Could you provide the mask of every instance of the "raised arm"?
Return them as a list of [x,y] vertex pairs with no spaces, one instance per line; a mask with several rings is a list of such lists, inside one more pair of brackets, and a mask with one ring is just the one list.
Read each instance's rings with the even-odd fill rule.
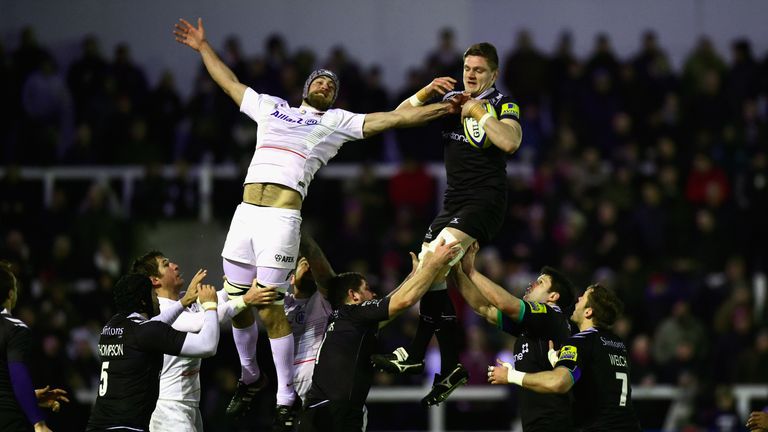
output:
[[574,381],[570,371],[565,366],[558,366],[553,370],[534,373],[526,373],[518,371],[510,364],[497,359],[497,366],[488,366],[488,382],[492,384],[506,384],[511,383],[539,393],[566,393],[573,386]]
[[462,118],[467,117],[471,117],[480,123],[492,143],[507,153],[514,153],[520,146],[522,139],[522,129],[519,123],[510,119],[506,119],[499,120],[492,115],[490,115],[483,120],[487,113],[483,107],[484,101],[472,99],[465,102],[462,108]]
[[437,275],[446,268],[447,264],[458,254],[459,250],[457,246],[461,242],[457,241],[446,244],[442,238],[434,253],[427,253],[423,259],[422,267],[415,272],[412,277],[404,283],[392,294],[389,306],[389,320],[398,314],[416,303],[426,292]]
[[462,269],[469,279],[475,286],[484,298],[493,306],[506,315],[515,319],[519,319],[522,305],[521,300],[490,280],[475,269],[475,258],[479,247],[476,241],[470,246],[462,259]]
[[460,95],[449,100],[418,107],[410,106],[399,107],[394,111],[374,113],[366,114],[363,127],[363,134],[365,138],[375,135],[389,129],[411,127],[426,123],[433,120],[448,114],[455,113],[459,113],[461,104],[464,102],[465,97]]
[[177,42],[184,44],[199,52],[206,68],[208,72],[213,79],[235,102],[240,107],[244,94],[247,87],[241,83],[231,70],[218,56],[208,42],[205,36],[205,31],[203,27],[202,18],[198,18],[198,26],[196,27],[184,19],[180,19],[179,23],[175,24],[174,34]]
[[422,106],[426,102],[439,95],[444,95],[448,92],[453,90],[456,82],[455,78],[447,77],[439,77],[434,79],[426,86],[421,89],[409,98],[401,102],[396,110],[406,107],[411,107]]
[[185,338],[179,355],[190,357],[209,357],[215,355],[219,337],[219,325],[217,311],[217,297],[215,289],[210,285],[204,284],[199,286],[199,298],[202,304],[205,309],[202,327],[198,333],[187,333]]
[[484,318],[490,323],[496,325],[498,322],[498,309],[494,306],[486,299],[475,285],[467,276],[459,265],[454,267],[454,270],[451,274],[460,292],[464,298],[476,313]]
[[336,275],[336,274],[320,247],[311,236],[302,232],[301,238],[300,251],[301,255],[306,258],[319,292],[327,299],[327,284],[330,279]]

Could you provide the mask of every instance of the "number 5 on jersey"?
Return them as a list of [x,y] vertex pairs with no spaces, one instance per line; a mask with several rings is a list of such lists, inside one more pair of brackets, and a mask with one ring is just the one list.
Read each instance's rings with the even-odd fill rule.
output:
[[109,361],[102,363],[99,386],[99,396],[103,396],[106,394],[108,385],[108,375],[107,370],[109,366]]

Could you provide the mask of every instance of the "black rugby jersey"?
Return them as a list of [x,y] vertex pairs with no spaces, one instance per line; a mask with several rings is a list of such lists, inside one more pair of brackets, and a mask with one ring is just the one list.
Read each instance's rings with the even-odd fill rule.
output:
[[597,329],[593,327],[574,335],[565,342],[560,352],[556,367],[563,366],[570,370],[574,380],[574,422],[580,431],[614,431],[619,432],[630,431],[635,432],[641,430],[632,404],[629,356],[623,341],[610,331]]
[[0,431],[33,431],[32,427],[17,401],[10,379],[9,362],[21,362],[26,365],[30,365],[30,360],[32,341],[31,331],[22,321],[13,317],[4,310],[0,317]]
[[103,327],[98,346],[101,362],[100,379],[97,398],[89,419],[87,430],[96,430],[108,428],[114,430],[148,431],[151,414],[155,408],[159,392],[159,380],[164,354],[178,356],[185,340],[186,333],[177,331],[167,324],[157,321],[150,321],[136,313],[127,316],[121,313],[116,315]]
[[309,407],[316,402],[328,400],[333,401],[345,401],[361,405],[365,402],[370,389],[374,370],[369,357],[376,352],[379,323],[388,319],[390,297],[382,299],[374,299],[358,304],[346,304],[331,313],[326,331],[317,358],[313,375],[312,385],[308,394]]
[[[536,302],[521,300],[521,312],[519,321],[502,314],[497,324],[500,329],[517,337],[514,349],[515,361],[514,365],[516,370],[529,373],[534,372],[549,371],[553,369],[548,359],[549,340],[552,340],[557,350],[570,336],[570,326],[567,318],[558,307]],[[540,431],[564,432],[573,430],[573,425],[571,412],[572,396],[570,392],[563,394],[543,394],[521,387],[519,411],[525,432]]]
[[[444,206],[449,208],[454,201],[476,201],[488,204],[506,203],[507,193],[506,164],[508,155],[494,144],[482,149],[470,145],[465,135],[460,114],[443,117],[441,125],[444,148],[444,160],[447,177],[447,189],[445,195]],[[489,101],[493,106],[499,120],[512,119],[519,122],[520,109],[511,99],[492,87],[478,97]],[[443,99],[446,100],[460,92],[448,92]]]

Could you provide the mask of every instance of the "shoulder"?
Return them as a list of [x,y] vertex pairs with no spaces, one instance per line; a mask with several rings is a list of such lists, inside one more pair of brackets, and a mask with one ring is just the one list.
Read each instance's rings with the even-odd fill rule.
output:
[[8,325],[14,327],[12,328],[24,329],[29,330],[27,325],[21,320],[17,318],[15,318],[8,314],[2,314],[0,317],[2,317],[2,321]]
[[287,101],[278,97],[263,93],[259,93],[250,87],[247,87],[244,94],[243,100],[243,104],[257,102],[265,102],[270,103],[276,105],[283,105],[286,107],[290,107]]

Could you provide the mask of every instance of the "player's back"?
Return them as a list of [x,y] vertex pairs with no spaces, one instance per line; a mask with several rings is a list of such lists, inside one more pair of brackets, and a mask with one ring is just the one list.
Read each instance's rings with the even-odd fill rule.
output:
[[0,316],[0,431],[32,431],[31,427],[17,402],[13,387],[10,380],[9,362],[29,360],[22,357],[28,354],[31,344],[31,332],[24,323],[4,311]]
[[590,328],[573,336],[564,349],[576,347],[573,356],[583,356],[582,360],[575,357],[580,369],[575,373],[577,381],[574,387],[574,420],[578,429],[584,431],[640,431],[639,426],[631,400],[630,369],[628,352],[623,341],[610,331]]
[[143,323],[151,327],[157,323],[150,323],[138,314],[127,316],[118,313],[103,327],[98,346],[101,363],[100,381],[97,400],[92,410],[88,425],[89,430],[94,428],[115,427],[133,428],[139,431],[148,430],[149,419],[157,401],[159,389],[159,375],[163,360],[163,354],[158,352],[149,352],[137,349],[136,342],[139,326]]

